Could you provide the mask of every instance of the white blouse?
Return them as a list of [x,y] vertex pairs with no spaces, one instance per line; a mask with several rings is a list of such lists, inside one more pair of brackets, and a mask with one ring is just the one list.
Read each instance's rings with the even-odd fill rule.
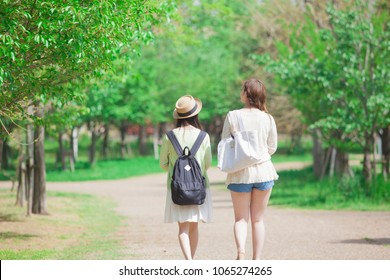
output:
[[259,142],[261,150],[268,151],[263,156],[260,163],[236,172],[227,174],[226,185],[234,183],[256,183],[277,180],[279,177],[271,161],[271,155],[274,154],[277,149],[277,128],[273,117],[269,114],[258,109],[252,108],[244,108],[239,110],[235,110],[233,113],[229,112],[226,117],[221,137],[222,139],[227,138],[235,131],[241,131],[236,117],[233,116],[236,114],[240,114],[246,130],[258,130]]

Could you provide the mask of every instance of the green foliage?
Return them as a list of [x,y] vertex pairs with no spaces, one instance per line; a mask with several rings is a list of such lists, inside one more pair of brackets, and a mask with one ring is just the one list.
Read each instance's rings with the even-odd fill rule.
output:
[[139,158],[134,158],[126,160],[112,160],[98,161],[92,169],[88,163],[79,162],[74,172],[68,170],[66,171],[61,171],[51,170],[47,172],[47,181],[78,181],[101,180],[107,180],[118,179],[154,173],[163,172],[157,160],[151,157],[141,157]]
[[123,79],[117,82],[116,91],[123,96],[127,96],[126,108],[128,112],[132,112],[127,119],[131,123],[143,124],[148,123],[168,122],[172,121],[172,113],[175,102],[181,95],[190,94],[203,100],[204,106],[201,115],[201,121],[210,122],[217,116],[222,116],[229,110],[236,106],[239,99],[240,65],[240,58],[244,56],[247,50],[243,48],[248,40],[244,32],[237,30],[238,15],[244,11],[246,5],[234,2],[218,0],[220,1],[204,1],[197,3],[190,1],[178,1],[178,11],[171,28],[159,31],[153,43],[143,47],[140,57],[133,59],[133,67]]
[[130,53],[143,43],[149,41],[152,36],[151,27],[161,20],[160,16],[169,14],[170,8],[168,2],[154,1],[114,1],[110,0],[94,1],[29,1],[1,1],[0,6],[0,86],[1,90],[0,107],[0,116],[7,117],[21,117],[25,113],[23,109],[29,102],[39,99],[45,103],[54,98],[59,102],[64,104],[76,97],[73,91],[67,91],[61,86],[76,79],[87,78],[103,68],[108,69],[114,59],[120,54]]
[[351,5],[349,10],[338,10],[329,5],[326,11],[329,17],[329,27],[319,27],[312,17],[306,16],[304,21],[293,29],[288,47],[281,43],[277,44],[279,53],[277,59],[263,57],[258,61],[267,64],[266,69],[274,74],[279,84],[284,85],[287,93],[293,97],[294,104],[302,113],[305,122],[312,128],[321,128],[323,138],[331,145],[347,151],[355,142],[364,147],[378,128],[385,127],[390,124],[390,105],[389,84],[390,54],[389,50],[390,34],[389,12],[378,7],[373,10],[368,8],[366,4],[356,1]]

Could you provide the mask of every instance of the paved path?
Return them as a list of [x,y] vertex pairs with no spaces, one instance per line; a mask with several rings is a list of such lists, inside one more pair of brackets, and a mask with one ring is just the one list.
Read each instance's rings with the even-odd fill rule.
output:
[[[263,255],[263,259],[282,260],[310,260],[314,259],[331,260],[383,259],[390,260],[390,212],[329,211],[294,210],[269,207],[266,217],[266,238]],[[126,217],[126,225],[122,227],[119,233],[123,241],[123,252],[126,259],[148,260],[171,259],[183,259],[177,239],[177,224],[163,224],[166,174],[162,173],[120,180],[71,183],[47,183],[48,190],[57,190],[75,192],[83,192],[112,197],[118,204],[117,212]],[[196,258],[206,260],[229,260],[235,258],[235,247],[232,228],[233,224],[233,212],[229,192],[212,188],[214,218],[211,224],[200,224],[200,240]],[[211,168],[209,173],[210,180],[213,185],[223,183],[225,175],[216,168]],[[304,167],[296,163],[275,164],[277,170]],[[247,257],[251,258],[251,240],[248,234]]]

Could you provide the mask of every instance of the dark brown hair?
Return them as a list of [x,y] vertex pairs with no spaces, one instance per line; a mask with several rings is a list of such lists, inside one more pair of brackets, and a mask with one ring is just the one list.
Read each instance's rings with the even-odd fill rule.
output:
[[181,126],[191,125],[199,129],[202,129],[201,125],[199,121],[198,114],[196,115],[188,118],[182,119],[177,119],[176,126],[176,128],[183,127]]
[[266,104],[266,88],[264,84],[264,83],[257,79],[249,79],[244,82],[242,90],[242,94],[244,94],[247,98],[249,105],[253,107],[258,108],[259,110],[267,112]]

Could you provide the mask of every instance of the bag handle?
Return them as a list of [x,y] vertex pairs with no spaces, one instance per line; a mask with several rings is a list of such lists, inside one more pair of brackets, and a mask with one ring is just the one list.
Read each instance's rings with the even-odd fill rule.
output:
[[[228,116],[231,128],[231,135],[234,139],[233,133],[239,131],[245,131],[245,128],[241,115],[238,110],[234,110],[236,111],[230,111],[228,114]],[[236,123],[239,126],[237,127],[236,128]],[[234,121],[235,120],[237,121]]]
[[240,111],[236,111],[236,116],[238,124],[240,131],[245,131],[245,127],[240,113],[238,112]]
[[[243,120],[241,115],[238,110],[237,112],[236,110],[236,116],[239,127],[241,130],[239,131],[246,131],[245,128]],[[267,111],[266,113],[268,116],[270,120],[270,130],[272,127],[272,120],[271,116]]]
[[[240,113],[238,112],[240,111],[235,111],[235,113],[239,129],[241,130],[239,131],[245,131],[245,126]],[[270,121],[270,127],[272,127],[272,122],[271,115],[267,112],[266,112],[269,117]],[[234,111],[230,112],[233,113],[233,112]]]

